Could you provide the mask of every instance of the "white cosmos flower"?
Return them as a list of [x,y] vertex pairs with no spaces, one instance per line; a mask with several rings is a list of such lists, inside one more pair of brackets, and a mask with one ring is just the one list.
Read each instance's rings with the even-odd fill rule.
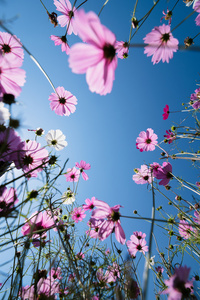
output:
[[48,146],[53,147],[57,150],[59,151],[61,150],[68,145],[67,141],[64,139],[66,138],[64,134],[63,134],[61,130],[57,129],[58,130],[50,130],[47,134],[45,138],[48,144]]
[[65,192],[64,192],[62,196],[63,204],[71,205],[75,200],[75,197],[73,192],[69,189]]
[[0,102],[0,124],[4,124],[5,121],[9,119],[10,115],[10,113],[8,109],[4,107],[4,103],[2,102]]

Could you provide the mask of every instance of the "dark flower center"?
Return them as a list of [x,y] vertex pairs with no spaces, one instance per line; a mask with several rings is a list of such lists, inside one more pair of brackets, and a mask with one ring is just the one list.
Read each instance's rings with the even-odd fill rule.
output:
[[68,15],[70,19],[73,17],[74,17],[74,12],[73,11],[69,11],[69,14]]
[[1,201],[0,204],[0,209],[4,209],[6,206],[6,202],[5,201]]
[[28,165],[33,163],[33,158],[29,155],[27,156],[26,154],[23,160],[25,166],[26,164],[28,167]]
[[161,39],[163,42],[167,42],[170,38],[170,37],[169,33],[164,33],[166,34],[163,34]]
[[116,51],[113,45],[109,44],[106,44],[103,48],[104,54],[104,58],[108,59],[111,62],[115,56],[116,52]]
[[137,237],[139,241],[142,237],[141,236],[137,236]]
[[90,209],[93,209],[94,207],[94,205],[92,203],[90,206]]
[[137,249],[138,251],[142,250],[142,246],[141,245],[137,245]]
[[80,216],[79,212],[76,216],[77,216],[78,219]]
[[0,153],[3,153],[8,151],[9,149],[9,145],[8,144],[4,142],[0,142]]
[[142,178],[146,181],[149,179],[149,176],[147,175]]
[[57,143],[57,141],[56,140],[52,140],[51,143],[52,145],[56,145]]
[[2,48],[3,52],[6,53],[10,53],[11,51],[11,47],[9,46],[10,45],[4,44]]
[[149,144],[152,142],[151,139],[146,139],[146,143]]
[[168,179],[171,179],[173,176],[169,171],[166,176]]
[[61,39],[62,42],[66,43],[67,41],[66,36],[62,36]]
[[60,105],[61,104],[65,104],[66,103],[66,99],[62,97],[63,98],[59,98]]
[[118,221],[120,218],[120,213],[118,212],[113,211],[111,214],[111,217],[112,221]]
[[74,179],[75,177],[74,173],[73,175],[72,173],[71,178]]
[[98,232],[99,230],[99,228],[97,226],[95,229],[95,232]]
[[185,282],[184,281],[180,281],[179,278],[175,278],[173,285],[174,288],[181,292],[184,297],[184,299],[189,296],[191,291],[190,288],[186,288],[185,286]]

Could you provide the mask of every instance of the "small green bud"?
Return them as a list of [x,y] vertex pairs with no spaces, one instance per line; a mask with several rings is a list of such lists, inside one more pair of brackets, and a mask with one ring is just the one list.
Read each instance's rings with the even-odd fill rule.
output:
[[171,130],[174,131],[176,130],[176,127],[175,126],[171,126]]

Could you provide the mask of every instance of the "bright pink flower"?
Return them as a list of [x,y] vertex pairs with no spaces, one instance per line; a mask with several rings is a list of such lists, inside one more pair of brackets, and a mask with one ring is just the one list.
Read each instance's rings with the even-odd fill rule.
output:
[[142,184],[151,183],[153,179],[152,172],[150,168],[147,167],[149,166],[143,165],[142,164],[140,169],[138,168],[135,169],[136,172],[137,173],[132,176],[133,182],[134,180],[136,184]]
[[156,162],[152,163],[154,164],[150,164],[151,168],[153,171],[153,177],[156,177],[158,170],[158,168],[161,168],[161,165]]
[[159,273],[157,274],[162,274],[164,272],[164,268],[160,266],[156,267],[155,270]]
[[169,106],[167,105],[166,104],[163,110],[164,112],[162,116],[163,116],[163,120],[164,120],[168,119],[169,115]]
[[166,130],[166,132],[167,134],[163,136],[167,139],[168,144],[170,144],[176,139],[176,135],[169,129],[170,130]]
[[80,169],[80,173],[81,173],[84,180],[88,180],[88,175],[83,171],[85,170],[89,170],[91,168],[90,164],[85,162],[86,161],[81,160],[80,163],[76,162],[75,166]]
[[85,201],[86,204],[83,204],[84,211],[85,210],[90,210],[91,211],[95,206],[95,201],[97,200],[94,196],[93,198],[92,196],[91,201],[88,197]]
[[107,282],[109,283],[111,282],[115,282],[119,277],[120,279],[120,269],[119,265],[115,262],[113,262],[113,266],[108,266],[108,270],[106,271],[105,276],[107,278]]
[[163,63],[165,60],[168,64],[170,59],[173,57],[173,52],[176,52],[178,49],[178,40],[173,37],[170,31],[171,30],[169,25],[167,25],[163,24],[163,25],[156,27],[149,33],[148,33],[144,39],[144,42],[149,45],[146,45],[144,53],[148,55],[146,56],[151,56],[152,54],[152,60],[153,64],[155,64],[159,63],[162,58]]
[[195,93],[191,94],[190,100],[191,102],[192,107],[195,109],[199,109],[200,107],[200,88],[199,88],[195,90]]
[[169,11],[168,7],[167,9],[167,13],[164,12],[164,9],[163,12],[162,12],[164,16],[160,19],[162,20],[164,17],[164,19],[169,21],[169,23],[167,24],[171,25],[172,15],[172,11]]
[[129,48],[128,47],[128,43],[126,42],[120,41],[116,41],[115,46],[116,51],[117,55],[118,58],[123,59],[128,57]]
[[169,279],[170,280],[165,280],[165,284],[168,288],[160,293],[163,294],[168,294],[168,300],[180,300],[184,298],[185,299],[189,299],[191,294],[193,294],[193,284],[194,278],[190,281],[188,281],[189,271],[190,273],[190,268],[186,267],[187,266],[184,267],[180,266],[179,268],[175,268],[174,276],[173,274]]
[[[47,237],[46,231],[51,228],[55,226],[56,220],[56,218],[52,218],[51,211],[49,210],[47,210],[42,213],[43,212],[37,212],[33,213],[29,219],[27,219],[25,224],[22,228],[21,230],[23,235],[31,235],[33,240],[37,241],[38,240],[41,238],[44,239]],[[36,234],[37,231],[41,231],[37,233]]]
[[127,244],[129,252],[131,256],[136,256],[136,254],[138,251],[143,253],[144,255],[148,250],[148,246],[146,244],[146,240],[142,238],[141,239],[137,239],[139,238],[134,234],[132,236],[131,234],[130,240],[127,241]]
[[60,280],[64,277],[61,276],[62,272],[60,267],[55,268],[53,267],[50,271],[50,275],[53,279],[54,280],[58,279],[59,280]]
[[101,95],[105,95],[111,92],[115,75],[115,70],[117,66],[117,61],[115,45],[116,39],[114,34],[104,26],[100,22],[99,18],[96,14],[92,12],[86,13],[82,10],[78,11],[75,19],[78,33],[79,37],[86,43],[78,43],[71,47],[69,58],[69,63],[70,67],[74,73],[81,74],[86,73],[86,80],[89,86],[90,91],[95,92]]
[[139,137],[137,137],[136,142],[136,146],[138,150],[139,148],[141,152],[146,151],[151,151],[155,150],[155,146],[158,142],[157,143],[158,136],[154,133],[153,129],[149,128],[145,131],[140,132]]
[[73,182],[77,182],[79,180],[80,174],[80,170],[79,170],[74,167],[72,169],[68,168],[67,170],[67,174],[65,174],[66,180],[66,181]]
[[0,50],[5,58],[10,62],[12,66],[21,67],[24,57],[24,53],[20,41],[16,36],[12,36],[12,35],[6,32],[0,32]]
[[159,183],[159,185],[163,185],[165,186],[169,183],[170,179],[174,176],[170,173],[172,173],[172,166],[169,162],[165,162],[163,163],[161,168],[158,168],[156,176],[157,179],[162,179]]
[[92,238],[99,238],[99,240],[102,240],[101,236],[100,238],[99,235],[99,229],[102,224],[104,220],[102,219],[96,220],[98,219],[90,218],[89,222],[87,224],[90,228],[90,229],[86,231],[86,234],[90,236]]
[[16,98],[21,92],[21,86],[23,86],[25,82],[25,71],[19,68],[18,66],[12,65],[12,63],[2,56],[0,54],[0,97],[2,97],[2,95],[6,93],[9,94],[13,94]]
[[133,234],[138,240],[143,239],[145,239],[146,235],[147,234],[140,232],[136,231],[134,232],[133,233]]
[[194,231],[192,226],[190,225],[189,224],[187,221],[183,220],[181,220],[179,224],[179,233],[181,236],[182,237],[185,239],[189,239],[190,238],[193,231]]
[[78,222],[83,220],[86,216],[84,209],[80,207],[75,207],[71,214],[72,219],[76,222],[74,223],[78,223]]
[[32,172],[28,174],[28,176],[35,177],[37,177],[37,173],[42,171],[44,166],[46,165],[48,158],[48,152],[45,148],[41,148],[41,144],[34,141],[29,140],[28,142],[21,142],[20,147],[22,147],[18,153],[18,160],[15,161],[15,164],[18,169],[22,168],[24,172],[27,172],[33,170]]
[[6,216],[14,209],[14,205],[19,201],[17,197],[16,190],[14,188],[10,188],[9,190],[4,186],[5,187],[0,187],[0,216]]
[[69,54],[70,48],[67,42],[66,36],[61,36],[61,37],[53,35],[50,36],[51,40],[53,40],[56,46],[61,45],[61,48],[62,52],[66,52],[66,54]]
[[54,110],[56,114],[63,116],[68,116],[72,113],[74,113],[76,109],[77,99],[76,97],[72,95],[69,91],[65,90],[63,87],[60,87],[56,88],[56,93],[52,93],[49,97],[50,104],[51,110]]
[[120,210],[121,205],[115,205],[114,207],[110,207],[108,204],[103,201],[99,200],[95,200],[95,206],[98,208],[92,211],[92,218],[99,220],[101,219],[105,219],[100,226],[98,233],[99,238],[103,240],[107,238],[113,231],[115,232],[115,236],[118,242],[122,244],[125,244],[125,234],[121,226],[119,208]]
[[58,18],[57,19],[62,28],[66,26],[68,28],[67,30],[67,34],[70,35],[72,34],[72,31],[76,36],[77,32],[76,27],[74,23],[74,18],[76,14],[76,9],[74,6],[72,10],[72,6],[69,0],[58,0],[60,1],[54,0],[54,4],[56,7],[57,11],[61,12],[64,15],[58,16]]

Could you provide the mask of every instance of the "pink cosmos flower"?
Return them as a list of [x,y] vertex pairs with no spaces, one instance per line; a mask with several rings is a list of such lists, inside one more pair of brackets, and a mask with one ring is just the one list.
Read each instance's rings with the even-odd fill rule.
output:
[[195,90],[195,93],[191,94],[190,100],[191,102],[192,107],[195,109],[199,109],[200,107],[200,88],[199,88]]
[[190,225],[189,224],[187,221],[183,220],[181,220],[179,224],[179,234],[185,239],[189,239],[191,237],[191,233],[194,231],[192,226]]
[[106,271],[105,276],[107,278],[107,282],[109,283],[111,282],[115,282],[119,277],[120,279],[120,269],[119,265],[115,262],[113,262],[113,266],[108,266],[108,270]]
[[147,167],[149,166],[143,165],[142,164],[140,169],[138,168],[135,169],[136,172],[137,173],[132,176],[133,182],[134,180],[136,184],[142,184],[151,183],[153,178],[152,174],[151,174],[152,172],[150,168]]
[[164,272],[164,268],[160,266],[159,266],[155,268],[156,272],[158,272],[159,276],[160,275]]
[[101,226],[104,220],[102,219],[96,220],[98,219],[90,218],[89,222],[87,224],[90,228],[90,229],[86,231],[86,234],[90,236],[92,238],[99,238],[99,240],[102,240],[101,236],[100,238],[99,235],[99,229]]
[[13,188],[8,189],[4,186],[5,187],[0,187],[0,216],[6,216],[13,210],[14,206],[18,201],[17,194],[16,195],[16,190]]
[[58,87],[57,89],[56,87],[56,93],[52,93],[49,97],[50,104],[51,110],[54,110],[57,115],[65,116],[69,116],[70,114],[75,112],[76,108],[77,100],[78,99],[69,92],[62,87]]
[[80,174],[80,170],[79,170],[74,167],[72,169],[68,168],[67,170],[67,174],[63,175],[66,177],[66,181],[73,182],[77,182],[79,180]]
[[80,260],[84,259],[85,258],[85,254],[81,252],[80,252],[76,254],[76,258]]
[[140,232],[136,231],[134,232],[133,233],[133,234],[138,240],[143,239],[145,239],[146,235],[147,234]]
[[138,150],[139,148],[141,152],[146,151],[151,151],[155,150],[155,146],[158,142],[157,143],[158,136],[154,133],[153,129],[149,128],[145,131],[140,132],[139,137],[137,137],[136,142],[136,146]]
[[61,48],[62,52],[66,52],[66,54],[69,54],[70,48],[67,42],[66,36],[61,36],[61,37],[53,35],[50,36],[51,40],[53,40],[56,46],[61,45]]
[[15,164],[18,169],[22,168],[24,172],[28,172],[32,170],[34,170],[32,172],[28,174],[28,176],[35,177],[37,177],[37,173],[42,171],[48,159],[48,152],[45,148],[41,148],[41,144],[34,141],[29,140],[28,142],[22,142],[19,146],[22,150],[17,153],[18,155],[18,160],[15,161]]
[[96,14],[92,12],[86,13],[82,10],[79,10],[75,18],[78,33],[79,37],[86,43],[79,43],[72,46],[70,51],[69,58],[69,65],[73,72],[79,74],[86,73],[86,80],[89,86],[90,92],[95,92],[101,95],[105,95],[111,92],[115,75],[115,70],[117,66],[117,61],[115,45],[116,39],[114,34],[104,26],[100,22],[99,18]]
[[166,132],[167,134],[163,136],[167,139],[168,144],[170,144],[176,139],[176,135],[169,129],[170,130],[166,130]]
[[24,53],[20,41],[16,36],[12,36],[12,35],[6,32],[0,32],[0,50],[5,58],[10,62],[12,66],[21,67],[24,57]]
[[164,19],[169,21],[169,23],[167,24],[171,25],[172,15],[172,11],[168,11],[170,10],[167,8],[167,12],[165,13],[163,9],[163,12],[162,12],[164,16],[160,19],[162,20],[164,17]]
[[148,33],[144,39],[144,42],[149,45],[146,45],[144,53],[148,55],[146,56],[151,56],[152,54],[152,60],[153,64],[155,64],[159,63],[162,58],[163,63],[165,60],[168,64],[170,59],[173,57],[173,52],[176,52],[178,49],[178,40],[173,37],[171,33],[171,29],[169,25],[167,25],[163,24],[163,25],[156,27],[149,33]]
[[150,164],[150,166],[153,171],[153,177],[156,177],[158,170],[158,168],[161,168],[161,165],[156,162],[152,163],[154,164]]
[[195,1],[195,3],[193,5],[194,10],[199,13],[195,20],[197,26],[200,26],[200,1],[198,0],[199,1]]
[[5,57],[0,55],[0,97],[2,97],[2,95],[6,93],[9,94],[13,94],[16,98],[21,92],[21,86],[23,86],[25,82],[25,71],[21,69],[17,66],[11,63]]
[[116,51],[117,55],[118,58],[123,59],[128,57],[129,48],[128,47],[128,43],[126,42],[120,41],[116,41],[115,46]]
[[72,219],[76,222],[74,223],[78,223],[78,222],[83,220],[86,216],[85,211],[83,208],[79,207],[75,207],[71,214]]
[[81,160],[80,163],[76,162],[75,166],[80,169],[80,174],[81,172],[82,177],[84,180],[88,180],[88,175],[83,171],[85,170],[89,170],[91,168],[90,164],[85,162],[86,161]]
[[125,244],[125,240],[126,240],[124,231],[123,231],[120,220],[120,215],[119,210],[121,206],[122,205],[115,205],[114,207],[110,207],[108,204],[103,201],[99,200],[95,200],[95,206],[98,208],[92,211],[92,218],[99,220],[101,219],[105,219],[100,226],[98,233],[98,235],[100,239],[104,240],[113,232],[115,232],[115,236],[118,242],[122,244]]
[[[37,212],[33,213],[29,219],[27,219],[25,224],[22,228],[21,231],[24,236],[27,235],[31,235],[31,236],[34,241],[34,242],[38,242],[41,239],[39,238],[45,239],[47,236],[46,231],[51,228],[54,227],[57,220],[56,218],[52,218],[51,211],[47,210],[42,213],[43,212]],[[35,245],[39,246],[39,244],[37,243]]]
[[86,204],[83,204],[84,211],[85,210],[90,210],[91,211],[95,206],[95,201],[97,200],[94,196],[93,198],[92,196],[91,201],[88,197],[85,201]]
[[170,173],[172,173],[172,166],[169,162],[165,162],[163,163],[161,168],[158,168],[156,176],[157,179],[162,179],[159,183],[159,185],[163,185],[165,186],[169,183],[170,179],[174,176]]
[[170,280],[165,280],[165,284],[168,288],[160,293],[163,294],[168,294],[168,300],[178,300],[190,298],[190,295],[193,294],[193,284],[194,278],[190,281],[188,281],[188,278],[190,270],[191,269],[186,266],[184,267],[180,266],[179,268],[175,268],[174,276],[173,274],[169,279]]
[[8,162],[16,161],[16,156],[17,158],[18,152],[22,147],[20,146],[21,140],[17,133],[14,129],[10,128],[5,128],[5,130],[1,131],[0,132],[0,162]]
[[169,106],[167,105],[166,104],[163,110],[164,112],[162,116],[163,116],[163,120],[164,120],[168,119],[169,115]]
[[62,272],[60,267],[54,268],[55,267],[51,268],[50,275],[51,278],[52,276],[53,280],[59,279],[57,280],[60,280],[64,277],[61,276]]
[[63,27],[67,26],[68,30],[67,29],[67,34],[70,35],[72,34],[72,31],[76,36],[77,32],[76,27],[74,20],[75,15],[76,17],[76,9],[74,6],[72,10],[72,6],[69,0],[58,0],[60,1],[54,0],[54,4],[56,7],[57,11],[61,12],[62,14],[60,17],[59,15],[57,19],[61,27]]
[[143,253],[144,255],[146,251],[147,253],[148,251],[148,246],[146,244],[146,240],[142,238],[138,239],[138,238],[134,233],[132,236],[131,234],[130,240],[127,241],[127,244],[129,252],[131,256],[136,256],[136,254],[138,251]]

